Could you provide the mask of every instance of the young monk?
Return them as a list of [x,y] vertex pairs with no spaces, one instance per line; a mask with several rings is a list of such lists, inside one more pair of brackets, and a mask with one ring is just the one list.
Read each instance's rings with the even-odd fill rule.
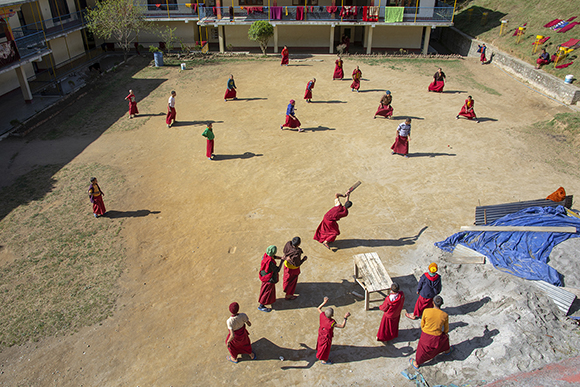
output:
[[478,46],[478,52],[480,52],[480,61],[483,66],[487,61],[486,54],[486,50],[487,48],[484,42],[483,44]]
[[228,80],[227,85],[227,89],[224,96],[224,100],[226,103],[228,99],[232,99],[236,100],[237,98],[237,94],[236,87],[233,74],[232,76],[231,74]]
[[392,117],[393,111],[394,110],[391,105],[392,101],[392,97],[391,92],[387,90],[381,99],[380,104],[373,118],[375,119],[377,115],[379,115],[389,119]]
[[233,363],[238,363],[237,357],[241,354],[250,354],[250,358],[253,360],[257,357],[252,350],[248,332],[246,328],[252,325],[248,317],[245,313],[239,313],[239,305],[236,301],[230,304],[229,309],[231,316],[227,321],[228,335],[226,339],[226,344],[230,355],[226,358]]
[[333,76],[333,80],[339,79],[342,80],[344,76],[343,66],[343,62],[340,56],[338,56],[338,58],[335,62],[335,68]]
[[301,124],[297,117],[295,115],[295,100],[290,100],[288,106],[287,105],[286,118],[284,125],[280,125],[280,129],[283,129],[284,127],[293,128],[298,128],[299,133],[304,131],[300,128]]
[[275,284],[278,283],[280,267],[275,264],[275,259],[281,259],[281,257],[276,256],[277,247],[271,244],[267,249],[262,259],[259,273],[259,277],[262,283],[259,298],[259,305],[258,310],[265,312],[270,312],[272,309],[265,306],[270,305],[276,301],[276,293]]
[[129,101],[129,118],[131,119],[139,113],[137,106],[136,98],[133,92],[133,90],[129,90],[129,95],[124,99]]
[[472,98],[472,96],[468,96],[461,110],[457,116],[456,117],[457,120],[461,116],[465,117],[470,120],[476,119],[476,122],[479,123],[479,119],[478,121],[474,110],[474,101]]
[[298,297],[293,293],[295,293],[298,277],[301,272],[300,267],[307,259],[305,255],[302,259],[303,250],[299,247],[301,243],[301,237],[294,237],[292,240],[287,242],[283,250],[284,255],[282,259],[284,260],[283,291],[286,293],[285,300],[293,300]]
[[322,312],[322,307],[325,306],[328,301],[328,297],[324,297],[324,300],[318,308],[319,316],[319,328],[316,349],[317,350],[316,357],[322,364],[329,365],[333,363],[329,359],[329,355],[332,343],[334,332],[334,328],[344,328],[350,314],[348,311],[345,315],[342,324],[337,324],[333,318],[334,312],[333,308],[328,308]]
[[170,96],[168,100],[168,111],[166,117],[166,123],[168,128],[170,128],[176,121],[175,99],[176,93],[175,91],[172,91]]
[[391,148],[392,150],[391,154],[398,154],[402,155],[408,159],[409,146],[411,126],[411,118],[407,118],[405,122],[400,124],[397,128],[397,136],[395,141]]
[[384,302],[379,308],[380,310],[384,312],[377,335],[377,340],[380,341],[386,342],[398,337],[400,316],[404,305],[405,296],[403,292],[399,290],[399,284],[394,282],[391,286],[389,295],[386,298]]
[[542,65],[546,65],[550,63],[550,55],[546,52],[545,48],[542,48],[542,51],[539,57],[536,62],[537,64],[536,69],[540,69]]
[[442,92],[445,84],[445,78],[446,78],[445,74],[440,67],[437,71],[434,75],[433,78],[433,82],[429,85],[428,90],[429,91],[438,92]]
[[436,263],[431,263],[428,268],[428,271],[421,276],[417,288],[417,293],[419,296],[416,302],[413,315],[406,313],[406,317],[415,320],[421,317],[422,314],[425,309],[433,307],[433,298],[440,293],[442,289],[441,276],[437,273],[438,267]]
[[[326,213],[323,218],[316,231],[313,239],[318,241],[324,245],[328,249],[330,249],[329,243],[333,242],[340,233],[339,227],[337,221],[344,217],[348,216],[348,209],[352,206],[352,202],[349,200],[350,192],[345,195],[338,193],[335,194],[335,206]],[[344,206],[340,202],[340,197],[345,197],[346,199]]]
[[214,156],[214,140],[215,136],[213,132],[213,130],[212,123],[208,123],[206,128],[202,135],[202,136],[206,137],[207,141],[206,150],[206,157],[210,160],[212,160]]
[[96,177],[92,177],[90,180],[90,185],[88,189],[89,198],[93,208],[94,217],[97,218],[105,214],[106,210],[102,197],[104,196],[104,192],[101,190]]
[[289,60],[289,52],[287,46],[284,46],[284,47],[281,52],[281,66],[284,65],[288,66]]
[[310,104],[312,97],[312,91],[315,85],[316,79],[314,78],[308,82],[305,93],[304,98],[308,104],[309,102]]
[[362,72],[360,71],[359,66],[356,66],[355,70],[353,70],[352,77],[353,81],[351,85],[351,91],[355,91],[359,92],[360,86],[360,81],[362,76]]

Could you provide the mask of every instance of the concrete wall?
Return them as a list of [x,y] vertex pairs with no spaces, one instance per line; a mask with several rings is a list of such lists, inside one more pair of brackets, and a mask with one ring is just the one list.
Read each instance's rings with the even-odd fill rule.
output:
[[[80,55],[84,53],[84,48],[81,31],[76,31],[65,37],[58,38],[49,41],[50,47],[51,48],[55,66],[58,67],[64,62],[68,61],[70,59]],[[68,50],[66,49],[68,44]]]
[[330,42],[330,25],[320,26],[300,26],[278,25],[278,43],[279,47],[283,47],[285,45],[296,47],[328,47]]
[[383,26],[377,24],[373,31],[372,44],[372,48],[393,48],[416,49],[420,49],[422,44],[422,38],[423,26]]
[[[12,70],[7,72],[0,75],[0,96],[5,94],[20,87],[17,76],[15,70]],[[34,71],[32,65],[33,64],[25,64],[24,67],[27,77],[34,75]]]
[[[573,105],[580,101],[580,88],[570,84],[566,84],[563,80],[545,72],[540,70],[536,70],[533,66],[521,60],[511,56],[486,43],[488,47],[488,58],[493,54],[492,63],[528,82],[535,87],[554,98],[568,104]],[[477,46],[484,43],[465,34],[453,27],[449,28],[443,28],[441,34],[441,43],[450,50],[461,55],[471,57],[478,57],[481,55],[477,51]]]

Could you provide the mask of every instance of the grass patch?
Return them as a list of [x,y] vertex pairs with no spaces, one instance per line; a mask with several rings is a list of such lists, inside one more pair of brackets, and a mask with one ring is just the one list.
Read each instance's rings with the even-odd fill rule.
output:
[[123,178],[112,168],[94,165],[70,165],[63,167],[53,165],[41,167],[21,177],[11,186],[0,191],[3,200],[0,204],[0,238],[3,242],[2,249],[17,257],[13,262],[0,267],[0,302],[2,306],[0,317],[0,348],[20,344],[47,336],[67,334],[100,321],[111,315],[117,295],[115,285],[124,265],[124,255],[118,236],[122,222],[105,218],[94,219],[87,196],[88,178],[97,174],[105,192],[114,192],[114,187],[123,183]]

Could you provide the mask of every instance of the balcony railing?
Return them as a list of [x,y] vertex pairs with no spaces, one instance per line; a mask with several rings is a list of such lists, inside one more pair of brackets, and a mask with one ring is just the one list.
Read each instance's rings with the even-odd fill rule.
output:
[[276,23],[293,22],[362,22],[385,23],[415,23],[436,22],[451,23],[453,15],[453,6],[427,7],[399,7],[383,6],[379,7],[363,6],[282,6],[206,7],[202,4],[189,3],[185,4],[169,4],[169,8],[164,3],[155,5],[148,5],[146,15],[147,19],[166,18],[190,18],[197,21],[198,15],[201,23],[250,23],[257,20],[269,20]]
[[34,23],[12,29],[15,40],[23,38],[40,33],[42,36],[43,29],[47,39],[67,32],[76,30],[86,25],[85,11],[77,11],[77,12],[64,15],[51,19],[47,19]]
[[27,34],[27,35],[15,38],[14,42],[15,42],[19,54],[21,59],[24,59],[28,57],[39,53],[47,48],[46,42],[43,35],[42,31]]

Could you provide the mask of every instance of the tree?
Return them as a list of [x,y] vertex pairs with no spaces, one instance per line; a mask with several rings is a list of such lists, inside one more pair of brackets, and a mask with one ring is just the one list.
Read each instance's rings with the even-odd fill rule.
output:
[[149,24],[145,19],[145,7],[133,4],[133,0],[107,0],[103,1],[97,1],[97,5],[93,9],[89,9],[87,13],[87,28],[99,38],[107,39],[114,38],[124,51],[124,59],[126,60],[130,46],[141,30],[150,29]]
[[268,43],[269,39],[273,36],[274,32],[274,28],[269,22],[264,20],[263,20],[253,22],[248,32],[249,39],[259,42],[262,51],[265,56]]

